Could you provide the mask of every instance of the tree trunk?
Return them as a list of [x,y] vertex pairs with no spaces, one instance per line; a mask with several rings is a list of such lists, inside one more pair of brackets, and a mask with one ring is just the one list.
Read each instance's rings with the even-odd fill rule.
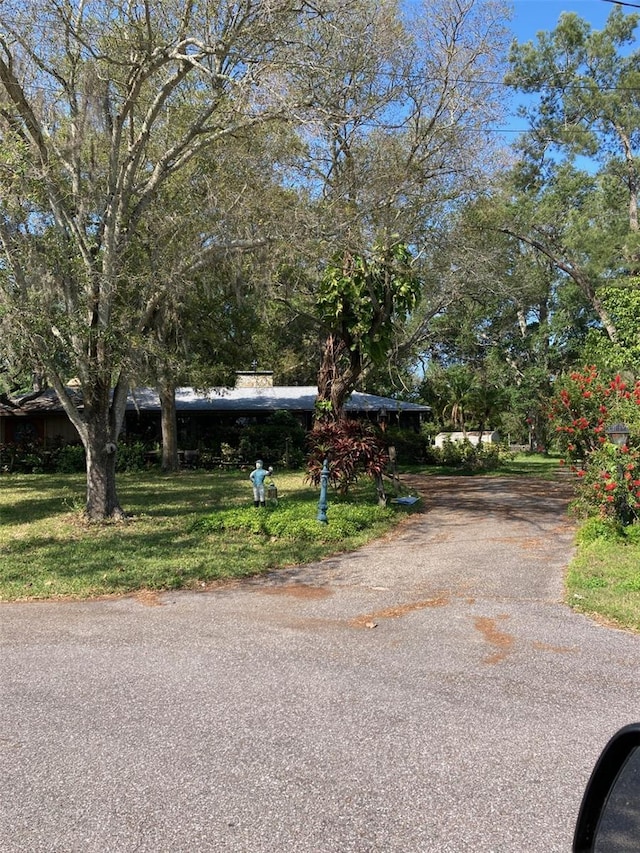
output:
[[94,431],[89,424],[89,443],[85,445],[87,474],[87,486],[86,517],[92,521],[101,521],[107,519],[123,519],[124,513],[119,502],[116,489],[116,458],[117,452],[116,443],[105,439],[105,435],[103,430]]
[[177,441],[177,420],[175,398],[175,386],[170,381],[161,381],[159,388],[159,393],[161,409],[162,453],[162,470],[166,473],[176,472],[179,468],[179,461]]
[[637,233],[640,229],[638,215],[638,191],[639,181],[637,167],[637,160],[633,152],[633,148],[629,135],[621,125],[614,124],[624,150],[627,173],[627,184],[629,191],[629,227],[632,232]]
[[362,363],[359,347],[351,348],[344,342],[331,333],[326,339],[323,349],[321,364],[318,375],[318,392],[316,416],[316,420],[340,420],[344,415],[344,406],[362,372]]
[[569,259],[561,257],[559,252],[554,247],[546,245],[539,240],[528,237],[509,228],[501,228],[502,233],[508,234],[537,250],[549,259],[556,268],[564,272],[574,281],[595,311],[610,340],[615,344],[618,340],[617,329],[613,320],[596,292],[596,283],[591,281],[588,275],[575,263]]
[[90,385],[88,391],[83,388],[84,409],[80,414],[56,375],[54,384],[65,409],[81,438],[86,453],[86,481],[87,485],[85,514],[92,521],[100,521],[108,519],[122,519],[125,515],[120,505],[116,488],[116,470],[117,442],[123,422],[127,395],[127,383],[121,374],[112,395],[109,382],[97,381]]

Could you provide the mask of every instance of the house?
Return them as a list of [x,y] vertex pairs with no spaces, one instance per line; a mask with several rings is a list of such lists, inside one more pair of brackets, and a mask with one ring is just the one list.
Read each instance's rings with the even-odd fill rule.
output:
[[[239,373],[235,388],[214,388],[202,391],[187,387],[176,389],[176,402],[179,442],[184,447],[208,446],[210,439],[223,428],[234,428],[263,423],[277,411],[289,411],[306,430],[311,428],[317,394],[316,386],[278,386],[273,384],[273,373],[264,371]],[[28,443],[34,440],[45,447],[78,441],[77,433],[65,414],[55,392],[51,389],[34,398],[31,394],[15,407],[0,404],[0,443]],[[430,407],[356,391],[350,397],[344,409],[351,416],[418,431],[423,418],[431,411]],[[159,395],[153,388],[135,388],[128,395],[123,432],[128,436],[148,442],[159,442],[161,437]]]
[[[37,444],[45,448],[64,444],[77,443],[79,439],[77,432],[64,411],[55,391],[50,388],[36,396],[32,393],[16,400],[14,404],[0,403],[0,445],[22,445]],[[71,386],[68,392],[73,396],[77,395],[77,390]]]
[[481,433],[479,431],[455,432],[442,432],[437,434],[434,440],[435,447],[442,448],[445,442],[460,443],[466,440],[472,445],[477,446],[481,443],[486,444],[494,444],[499,443],[501,439],[499,433],[494,430],[486,430]]

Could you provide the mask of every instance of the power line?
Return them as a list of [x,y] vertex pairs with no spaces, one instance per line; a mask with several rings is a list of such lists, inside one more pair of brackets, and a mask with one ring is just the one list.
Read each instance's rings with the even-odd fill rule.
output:
[[623,2],[623,0],[603,0],[603,2],[607,2],[615,5],[636,8],[640,8],[640,4],[633,3],[629,2]]

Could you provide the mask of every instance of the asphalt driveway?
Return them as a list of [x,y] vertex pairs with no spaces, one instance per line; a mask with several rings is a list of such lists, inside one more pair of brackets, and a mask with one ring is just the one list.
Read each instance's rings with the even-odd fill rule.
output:
[[192,593],[169,593],[99,601],[0,605],[0,850],[4,853],[194,853],[211,850],[250,853],[446,853],[549,853],[569,851],[575,817],[589,772],[604,743],[619,726],[640,719],[640,637],[598,624],[563,605],[563,573],[571,556],[573,529],[566,517],[567,487],[561,484],[488,478],[441,478],[412,484],[421,491],[424,512],[411,518],[392,536],[357,552],[248,583]]

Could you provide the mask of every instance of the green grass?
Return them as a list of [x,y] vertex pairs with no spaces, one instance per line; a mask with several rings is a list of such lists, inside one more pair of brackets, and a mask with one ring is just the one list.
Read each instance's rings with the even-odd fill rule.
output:
[[124,593],[145,589],[201,588],[209,583],[263,573],[271,569],[313,561],[337,552],[351,550],[385,533],[408,511],[402,508],[380,509],[369,481],[357,485],[347,501],[329,493],[328,526],[316,521],[318,491],[304,484],[302,474],[278,475],[279,505],[255,510],[246,472],[188,472],[170,478],[154,473],[118,475],[118,492],[122,505],[131,516],[126,522],[91,525],[83,521],[84,479],[81,475],[3,475],[0,479],[0,600],[63,597],[86,597]]
[[578,552],[569,569],[567,577],[567,599],[569,604],[577,610],[603,619],[624,628],[640,632],[640,525],[634,525],[623,531],[605,523],[592,520],[586,522],[578,534]]
[[495,473],[523,477],[531,477],[543,479],[555,479],[562,470],[560,463],[560,457],[551,455],[548,456],[534,453],[529,454],[519,453],[510,458],[506,459],[503,464]]
[[433,465],[411,466],[402,466],[402,471],[438,476],[506,476],[529,477],[544,479],[555,479],[561,471],[560,456],[547,456],[539,454],[518,453],[504,456],[499,467],[493,470],[482,470],[462,469],[458,466],[437,466]]

